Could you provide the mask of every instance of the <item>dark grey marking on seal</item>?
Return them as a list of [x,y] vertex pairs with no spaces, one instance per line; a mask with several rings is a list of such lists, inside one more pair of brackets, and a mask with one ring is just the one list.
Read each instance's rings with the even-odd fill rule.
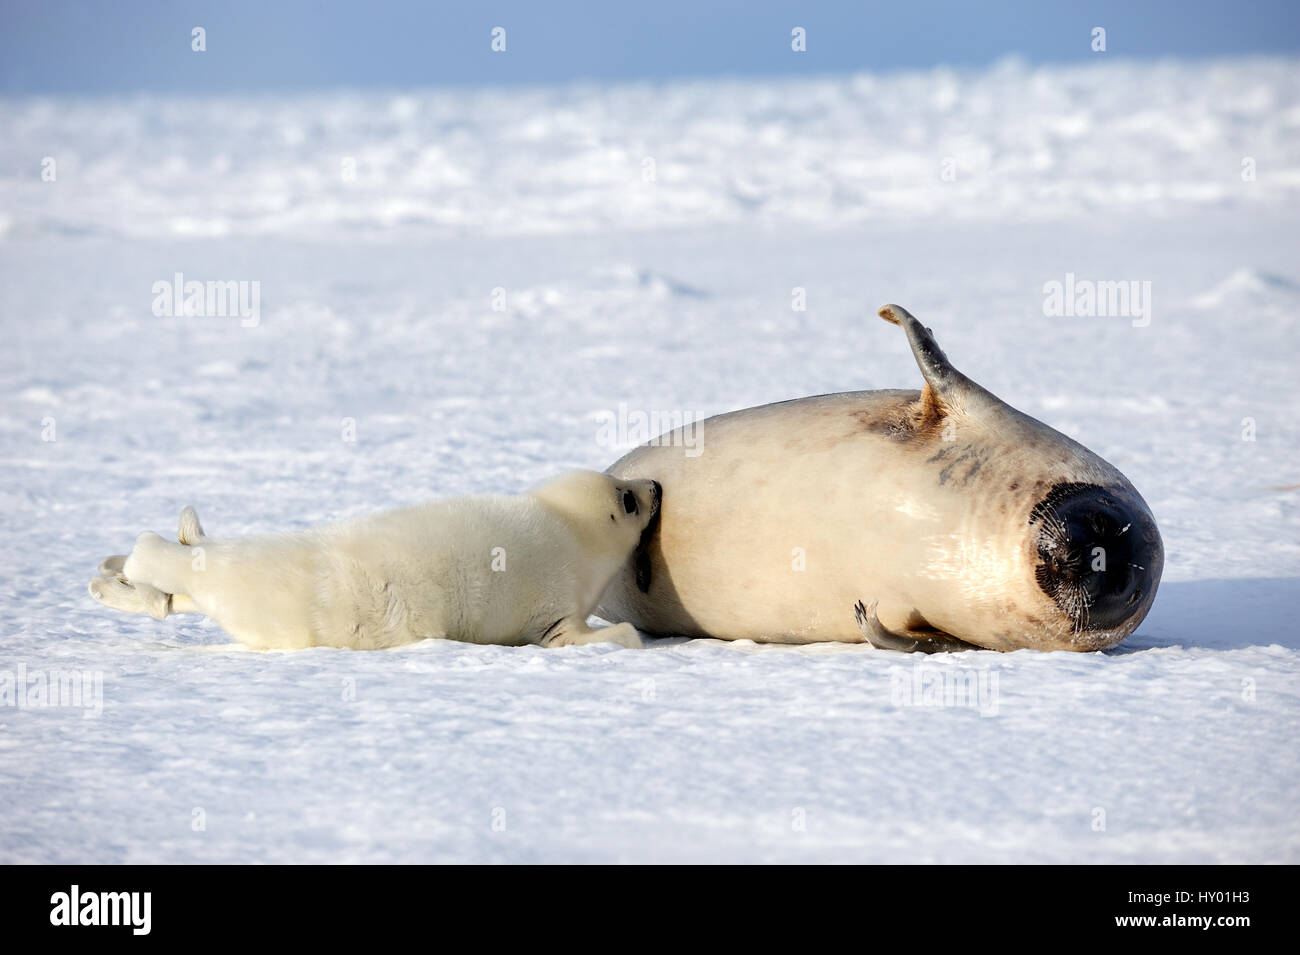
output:
[[649,593],[651,578],[651,560],[644,548],[639,548],[635,555],[635,568],[636,584],[641,593]]
[[636,587],[644,594],[648,594],[651,585],[652,563],[648,550],[659,525],[663,494],[662,485],[657,481],[652,481],[652,493],[655,512],[642,533],[641,538],[633,555],[633,561]]
[[[966,486],[981,468],[987,459],[988,453],[967,444],[957,457],[947,462],[945,466],[939,473],[939,485],[945,485],[951,477],[955,467],[964,462],[972,462],[962,478],[962,485]],[[929,460],[933,461],[942,458],[948,449],[944,450]]]

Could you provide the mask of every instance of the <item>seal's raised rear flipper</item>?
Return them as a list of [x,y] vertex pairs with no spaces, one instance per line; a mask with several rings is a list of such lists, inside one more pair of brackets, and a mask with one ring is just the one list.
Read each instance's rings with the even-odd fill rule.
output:
[[924,408],[941,415],[952,410],[965,410],[973,403],[987,399],[997,402],[996,398],[952,366],[938,345],[931,331],[901,306],[889,304],[882,307],[877,314],[882,318],[902,328],[907,336],[917,363],[926,383],[922,398]]
[[875,600],[868,606],[859,601],[854,608],[855,619],[863,636],[874,648],[904,652],[938,653],[982,649],[977,646],[967,643],[941,631],[927,631],[905,630],[898,634],[885,629],[878,620]]

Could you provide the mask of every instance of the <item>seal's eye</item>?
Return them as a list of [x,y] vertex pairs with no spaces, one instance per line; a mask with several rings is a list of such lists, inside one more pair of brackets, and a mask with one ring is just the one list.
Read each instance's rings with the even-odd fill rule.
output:
[[637,502],[635,497],[631,491],[624,490],[622,500],[623,508],[627,514],[634,514],[637,510]]

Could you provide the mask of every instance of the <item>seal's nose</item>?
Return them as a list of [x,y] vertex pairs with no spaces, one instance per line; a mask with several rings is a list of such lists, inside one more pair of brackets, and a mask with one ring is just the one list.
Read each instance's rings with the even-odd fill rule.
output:
[[1034,511],[1042,522],[1038,542],[1040,561],[1036,574],[1040,587],[1085,630],[1108,630],[1119,628],[1135,615],[1144,615],[1151,602],[1163,564],[1162,544],[1153,519],[1140,501],[1128,501],[1122,493],[1093,485],[1058,485]]

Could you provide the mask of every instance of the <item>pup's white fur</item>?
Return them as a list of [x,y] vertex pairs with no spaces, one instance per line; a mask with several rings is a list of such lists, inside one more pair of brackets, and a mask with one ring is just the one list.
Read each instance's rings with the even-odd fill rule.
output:
[[178,543],[144,531],[128,556],[106,558],[88,589],[97,600],[116,609],[162,617],[175,613],[205,613],[245,645],[260,649],[294,649],[315,646],[373,649],[396,646],[432,637],[486,644],[558,646],[602,642],[640,647],[638,632],[627,622],[594,631],[586,622],[610,580],[631,555],[659,504],[659,486],[648,480],[619,481],[594,471],[567,472],[519,496],[476,496],[441,500],[298,533],[229,539],[207,538],[192,507],[182,512]]

